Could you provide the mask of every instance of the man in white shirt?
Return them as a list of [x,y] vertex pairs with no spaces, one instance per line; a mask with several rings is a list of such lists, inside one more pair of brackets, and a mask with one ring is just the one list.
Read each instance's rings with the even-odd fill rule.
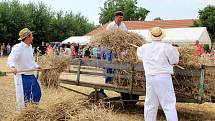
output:
[[109,30],[118,29],[123,30],[127,30],[126,25],[122,22],[123,20],[123,12],[122,11],[119,11],[115,12],[115,14],[114,21],[113,21],[107,25],[106,29]]
[[14,46],[8,58],[8,59],[7,63],[11,70],[14,74],[14,77],[16,89],[16,95],[17,109],[21,109],[25,107],[25,104],[31,102],[35,104],[38,104],[40,100],[41,96],[41,92],[40,87],[36,78],[33,72],[22,72],[18,73],[18,71],[23,70],[40,69],[40,67],[35,63],[33,55],[33,51],[32,47],[33,37],[32,32],[27,28],[23,28],[19,33],[20,38],[18,40],[22,41]]
[[176,99],[172,81],[171,74],[173,74],[173,65],[178,63],[179,61],[179,54],[178,49],[167,43],[162,43],[161,39],[165,36],[165,31],[159,27],[156,27],[151,29],[149,33],[152,39],[152,43],[142,45],[142,46],[137,49],[137,55],[139,59],[143,61],[143,63],[146,79],[146,94],[144,108],[144,117],[145,121],[156,121],[157,112],[159,103],[164,111],[167,121],[178,121],[176,107]]
[[[114,17],[114,21],[113,21],[107,25],[106,30],[113,30],[118,29],[123,31],[127,31],[126,25],[122,22],[123,20],[123,15],[124,15],[122,11],[117,11],[113,14],[115,15]],[[112,52],[107,49],[105,49],[106,59],[104,60],[111,61],[112,61],[112,56],[111,58]],[[111,77],[106,76],[105,79],[105,83],[108,83],[114,79]],[[111,68],[105,68],[105,72],[108,73],[113,73],[113,69]]]

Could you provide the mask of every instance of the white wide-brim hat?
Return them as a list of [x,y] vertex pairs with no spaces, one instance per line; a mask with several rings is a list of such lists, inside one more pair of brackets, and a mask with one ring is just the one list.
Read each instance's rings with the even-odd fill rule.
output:
[[161,40],[165,37],[166,33],[165,30],[159,27],[155,27],[149,30],[149,36],[150,36],[152,40]]

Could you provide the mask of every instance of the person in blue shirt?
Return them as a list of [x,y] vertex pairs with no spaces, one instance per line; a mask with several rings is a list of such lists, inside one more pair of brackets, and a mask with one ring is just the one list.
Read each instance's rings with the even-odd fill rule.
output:
[[[108,61],[112,61],[112,55],[111,57],[112,53],[110,50],[106,49],[105,50],[105,56],[106,54],[105,60]],[[113,74],[113,69],[108,67],[105,67],[105,73],[111,74],[112,72]],[[113,80],[113,77],[105,76],[105,83],[108,83]]]
[[97,58],[97,59],[101,60],[102,56],[102,51],[100,46],[99,44],[96,50],[97,56],[96,54]]

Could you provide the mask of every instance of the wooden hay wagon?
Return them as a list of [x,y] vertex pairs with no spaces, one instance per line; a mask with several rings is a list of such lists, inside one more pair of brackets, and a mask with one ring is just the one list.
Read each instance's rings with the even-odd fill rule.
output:
[[[77,67],[77,70],[69,71],[76,74],[76,80],[66,79],[61,79],[60,82],[64,84],[67,84],[80,86],[93,88],[96,90],[89,94],[89,99],[96,101],[100,100],[104,100],[108,99],[107,95],[101,90],[109,90],[117,92],[121,94],[120,100],[123,102],[129,102],[129,104],[136,104],[140,96],[145,96],[145,80],[144,71],[142,63],[132,64],[128,62],[121,62],[113,61],[109,62],[104,60],[88,59],[74,59],[72,65]],[[173,80],[176,96],[177,102],[187,102],[202,103],[206,101],[210,101],[214,102],[215,96],[215,83],[214,78],[211,78],[209,74],[206,74],[208,68],[215,69],[214,67],[205,67],[203,65],[201,69],[185,69],[183,70],[179,68],[175,67],[174,70]],[[92,81],[84,82],[86,81],[80,81],[81,74],[86,74],[98,76],[104,76],[113,77],[113,82],[109,83],[102,83],[104,84],[99,83],[99,84]],[[90,68],[88,67],[95,67],[96,70],[100,68],[101,70],[105,68],[111,68],[116,71],[112,73],[105,73],[107,72],[99,73],[95,71],[83,71]]]

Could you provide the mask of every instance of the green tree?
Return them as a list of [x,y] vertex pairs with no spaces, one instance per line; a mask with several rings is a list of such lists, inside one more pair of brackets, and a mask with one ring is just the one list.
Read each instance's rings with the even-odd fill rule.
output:
[[157,17],[153,19],[156,20],[164,20],[159,17]]
[[211,38],[214,43],[215,41],[215,6],[211,5],[208,5],[208,6],[204,8],[205,9],[199,11],[199,20],[194,21],[193,26],[202,26],[207,27],[207,29]]
[[55,12],[51,11],[51,7],[49,7],[45,4],[42,2],[37,3],[39,4],[31,3],[31,2],[27,4],[21,4],[18,0],[14,0],[12,1],[6,1],[0,2],[0,43],[9,43],[14,44],[19,42],[17,39],[19,38],[18,33],[22,28],[27,27],[31,30],[35,31],[34,32],[34,44],[39,45],[37,44],[41,44],[41,41],[51,42],[54,41],[61,41],[71,36],[80,36],[84,35],[96,27],[93,24],[89,23],[87,19],[79,13],[80,14],[72,14],[72,12],[65,12],[61,11]]
[[114,16],[114,12],[120,10],[124,12],[124,20],[127,20],[144,21],[147,15],[150,11],[146,10],[146,9],[141,7],[137,7],[137,0],[106,0],[104,4],[104,8],[100,8],[101,12],[100,14],[99,12],[100,17],[99,18],[99,22],[100,24],[104,24],[112,20],[113,20]]

